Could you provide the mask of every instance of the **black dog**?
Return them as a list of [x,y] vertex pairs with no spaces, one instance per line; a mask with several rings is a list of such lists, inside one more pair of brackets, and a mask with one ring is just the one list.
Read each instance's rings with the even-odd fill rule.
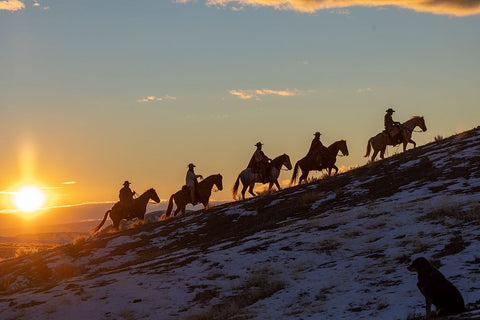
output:
[[436,315],[441,316],[458,314],[465,311],[464,301],[460,293],[456,287],[444,277],[442,273],[435,268],[427,259],[421,257],[414,260],[411,265],[406,268],[412,272],[416,272],[418,276],[418,281],[417,285],[422,294],[424,295],[426,303],[426,317],[430,317],[431,308],[431,304],[434,304],[436,308]]

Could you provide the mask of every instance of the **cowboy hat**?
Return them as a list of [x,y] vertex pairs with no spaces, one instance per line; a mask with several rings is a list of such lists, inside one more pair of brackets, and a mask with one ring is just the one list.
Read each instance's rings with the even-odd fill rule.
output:
[[197,167],[192,163],[191,163],[187,166],[190,168]]
[[317,132],[314,133],[315,136],[320,135],[321,135],[321,133],[317,131]]
[[122,184],[125,185],[123,186],[128,185],[132,184],[128,181],[126,181]]
[[396,112],[391,108],[390,108],[385,111],[387,112]]
[[261,146],[264,144],[260,142],[258,142],[254,145],[256,146],[259,147],[257,146]]

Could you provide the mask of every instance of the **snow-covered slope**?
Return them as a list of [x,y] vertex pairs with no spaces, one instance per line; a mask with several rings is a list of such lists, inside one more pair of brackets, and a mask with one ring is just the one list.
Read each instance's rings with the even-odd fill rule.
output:
[[[416,286],[416,276],[405,269],[412,258],[423,256],[436,263],[442,273],[458,287],[470,309],[475,309],[480,299],[480,255],[478,243],[480,235],[480,129],[475,129],[339,175],[308,184],[289,188],[273,194],[218,206],[206,212],[202,211],[159,222],[153,222],[116,233],[104,232],[89,239],[79,238],[72,244],[46,252],[14,259],[0,263],[0,313],[3,319],[319,319],[412,319],[424,313],[424,300]],[[470,311],[468,319],[480,318],[478,312]]]

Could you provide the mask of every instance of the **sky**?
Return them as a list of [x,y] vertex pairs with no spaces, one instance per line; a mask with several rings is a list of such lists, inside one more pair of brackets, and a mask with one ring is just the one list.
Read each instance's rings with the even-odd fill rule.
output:
[[[36,184],[48,192],[47,207],[117,200],[124,179],[132,182],[132,189],[140,193],[153,186],[162,199],[167,199],[184,184],[188,163],[196,164],[196,172],[205,176],[220,173],[224,176],[224,190],[213,194],[214,201],[230,200],[232,186],[239,173],[246,167],[258,141],[264,143],[263,150],[271,159],[286,152],[293,164],[305,155],[315,132],[320,130],[322,142],[327,146],[340,139],[346,139],[350,156],[337,158],[337,166],[354,167],[366,164],[365,152],[368,139],[383,130],[383,117],[388,106],[395,109],[394,120],[403,122],[415,115],[424,116],[428,130],[424,133],[414,132],[412,138],[420,145],[476,127],[480,118],[479,98],[480,76],[480,1],[371,0],[347,1],[325,0],[255,0],[75,1],[0,1],[0,88],[0,110],[2,146],[0,185],[0,213],[12,208],[11,193],[24,184]],[[289,180],[292,172],[282,172],[280,180]],[[401,150],[389,147],[387,156]]]

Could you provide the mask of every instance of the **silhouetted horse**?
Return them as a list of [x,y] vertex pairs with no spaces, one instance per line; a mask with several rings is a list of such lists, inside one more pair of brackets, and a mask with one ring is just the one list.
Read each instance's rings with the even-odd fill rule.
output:
[[133,204],[130,210],[126,211],[124,206],[123,206],[118,202],[109,210],[105,214],[101,222],[93,231],[94,233],[99,231],[104,224],[109,214],[113,222],[113,226],[117,231],[119,228],[119,224],[122,219],[131,220],[135,218],[142,220],[144,220],[147,205],[150,199],[158,203],[161,201],[155,190],[152,188],[145,192],[137,198],[133,200]]
[[[380,158],[384,160],[384,155],[387,145],[392,145],[394,146],[399,144],[392,140],[387,132],[383,131],[375,136],[370,138],[367,143],[367,149],[365,157],[368,157],[372,147],[373,149],[373,153],[370,161],[374,161],[377,154],[380,152]],[[408,142],[409,143],[413,144],[415,149],[416,144],[411,138],[412,132],[416,126],[421,128],[424,132],[427,131],[426,125],[423,117],[418,116],[414,116],[409,120],[405,122],[400,125],[401,134],[403,146],[403,150],[405,153]]]
[[[223,190],[222,175],[220,174],[214,174],[216,175],[211,175],[201,181],[197,185],[196,191],[197,201],[203,204],[204,208],[207,209],[209,208],[209,199],[211,195],[211,191],[214,185],[219,189],[217,190]],[[175,217],[179,211],[185,212],[186,205],[191,202],[190,191],[187,186],[183,186],[181,190],[180,190],[174,194],[172,194],[169,200],[168,206],[165,212],[164,217],[166,218],[170,217],[173,207],[173,200],[177,206],[177,207],[174,213]]]
[[331,176],[331,170],[335,169],[335,175],[338,171],[338,167],[335,164],[337,155],[340,150],[344,156],[348,156],[349,152],[348,151],[347,145],[345,140],[340,140],[333,143],[328,147],[326,152],[320,153],[313,156],[307,156],[299,160],[295,165],[294,171],[291,180],[290,185],[294,184],[300,167],[302,173],[299,179],[299,184],[307,180],[308,175],[310,171],[320,171],[324,169],[328,169],[328,175]]
[[[253,190],[255,183],[263,183],[261,179],[260,174],[252,168],[245,168],[239,175],[234,185],[233,190],[233,198],[235,200],[238,189],[240,179],[243,185],[243,188],[241,192],[242,196],[242,199],[245,199],[245,193],[247,189],[252,196],[256,196],[253,192]],[[267,181],[269,184],[269,191],[272,187],[274,183],[277,186],[278,190],[282,190],[277,180],[279,176],[280,172],[282,166],[285,166],[290,171],[292,167],[289,156],[285,154],[279,156],[272,160],[270,164],[269,181]]]

